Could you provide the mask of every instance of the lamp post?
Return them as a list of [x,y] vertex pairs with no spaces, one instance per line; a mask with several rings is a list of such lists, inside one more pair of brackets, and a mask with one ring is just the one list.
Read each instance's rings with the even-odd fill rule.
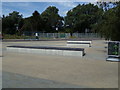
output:
[[17,32],[15,34],[19,35],[19,31],[18,24],[14,24],[15,28],[15,32]]
[[38,37],[38,33],[35,33],[36,39],[36,40],[40,39]]
[[14,24],[16,29],[17,32],[18,30],[18,24]]
[[57,35],[57,39],[58,37],[58,27],[56,27]]

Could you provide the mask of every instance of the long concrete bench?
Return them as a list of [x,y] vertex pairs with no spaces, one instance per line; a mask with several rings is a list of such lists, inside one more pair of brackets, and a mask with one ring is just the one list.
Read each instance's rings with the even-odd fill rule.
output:
[[7,46],[7,50],[9,51],[13,51],[17,52],[15,51],[19,52],[30,53],[45,54],[56,55],[71,56],[80,56],[80,57],[84,56],[85,52],[84,54],[84,49],[82,48],[70,48],[66,47],[68,48],[64,47],[47,47],[39,46],[41,47],[29,46]]
[[72,46],[85,47],[91,47],[91,45],[92,41],[67,41],[67,46]]

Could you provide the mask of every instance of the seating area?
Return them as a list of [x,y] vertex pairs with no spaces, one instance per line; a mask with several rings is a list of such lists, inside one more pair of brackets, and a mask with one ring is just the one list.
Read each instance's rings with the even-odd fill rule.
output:
[[80,40],[82,41],[78,40],[71,40],[67,41],[67,48],[66,46],[64,47],[60,47],[56,46],[58,47],[54,46],[7,46],[7,50],[9,51],[22,52],[27,53],[42,54],[55,55],[70,56],[76,56],[83,57],[85,54],[84,48],[87,47],[91,47],[92,41],[90,40]]
[[72,46],[85,47],[91,47],[92,41],[67,41],[67,46]]
[[14,52],[18,51],[17,52],[32,53],[45,54],[56,55],[71,56],[78,56],[83,57],[85,55],[84,48],[75,48],[61,47],[47,47],[43,46],[45,47],[41,46],[38,47],[34,46],[7,46],[7,50],[10,51],[16,51]]

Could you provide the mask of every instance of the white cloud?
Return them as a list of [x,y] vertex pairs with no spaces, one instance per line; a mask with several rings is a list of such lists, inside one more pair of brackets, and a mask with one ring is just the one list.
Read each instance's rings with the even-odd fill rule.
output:
[[64,3],[61,2],[56,3],[65,7],[69,7],[72,8],[76,6],[77,5],[73,2],[62,2]]
[[68,11],[61,11],[59,14],[63,16],[65,16],[66,15]]
[[68,11],[73,8],[77,6],[78,4],[79,3],[72,2],[68,2],[70,0],[65,0],[66,2],[56,2],[56,4],[58,4],[60,9],[58,10],[60,10],[59,13],[60,15],[65,16]]

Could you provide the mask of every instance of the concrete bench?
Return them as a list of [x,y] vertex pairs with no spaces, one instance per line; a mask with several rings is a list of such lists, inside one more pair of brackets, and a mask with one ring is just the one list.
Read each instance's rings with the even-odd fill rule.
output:
[[91,47],[91,45],[92,41],[67,41],[67,46],[72,46],[85,47]]
[[56,55],[71,56],[80,56],[80,57],[84,56],[85,52],[84,54],[84,49],[82,48],[75,48],[61,47],[47,47],[39,46],[41,47],[29,46],[7,46],[7,50],[9,51],[13,51],[17,52],[15,51],[20,52],[29,53],[44,54]]

